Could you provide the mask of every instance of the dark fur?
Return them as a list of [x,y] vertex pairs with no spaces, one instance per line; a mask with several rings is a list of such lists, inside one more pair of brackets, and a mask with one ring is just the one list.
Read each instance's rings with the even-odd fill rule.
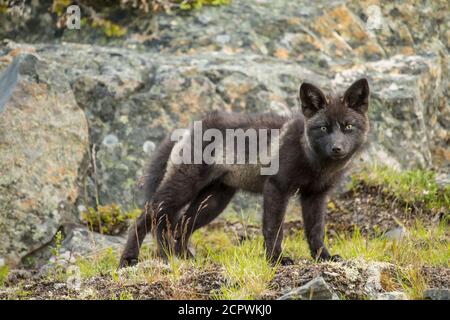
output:
[[324,220],[327,198],[330,192],[344,174],[352,157],[359,151],[365,143],[369,126],[367,115],[369,90],[367,80],[361,79],[356,82],[341,96],[325,96],[319,88],[305,82],[300,89],[300,96],[303,114],[286,117],[273,114],[247,115],[217,112],[207,115],[203,120],[203,129],[214,128],[224,131],[228,128],[283,128],[285,133],[280,141],[279,158],[279,170],[277,174],[270,176],[255,174],[256,170],[246,163],[237,169],[225,166],[201,164],[182,165],[167,167],[171,151],[175,143],[167,139],[162,143],[151,162],[147,173],[145,187],[148,205],[130,232],[127,244],[121,258],[120,267],[135,264],[137,260],[140,246],[147,232],[151,230],[155,231],[160,255],[166,258],[168,251],[183,256],[190,255],[187,245],[189,238],[193,231],[211,222],[225,209],[235,193],[239,189],[263,194],[263,232],[267,258],[272,261],[280,259],[282,263],[289,263],[291,259],[281,256],[281,244],[283,236],[282,225],[288,200],[292,195],[297,195],[301,203],[306,237],[313,257],[325,260],[333,259],[324,245]]

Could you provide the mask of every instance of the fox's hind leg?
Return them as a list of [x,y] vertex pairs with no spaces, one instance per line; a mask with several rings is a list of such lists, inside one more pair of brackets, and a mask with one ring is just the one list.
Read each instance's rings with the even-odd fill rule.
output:
[[210,183],[210,178],[211,168],[200,165],[182,165],[173,167],[170,173],[164,180],[156,192],[151,202],[151,208],[158,247],[158,254],[165,259],[174,252],[174,247],[176,240],[174,236],[176,223],[179,221],[180,210],[185,206],[193,201],[197,195],[204,187]]
[[120,259],[119,268],[136,264],[138,260],[139,249],[147,233],[151,230],[152,222],[152,218],[148,204],[164,178],[166,171],[166,167],[173,147],[175,142],[170,139],[170,135],[168,135],[153,155],[151,160],[148,165],[146,171],[144,187],[147,206],[144,207],[144,211],[129,230],[128,239]]
[[148,206],[146,206],[144,211],[138,218],[129,231],[127,242],[121,256],[119,264],[119,268],[130,266],[132,266],[138,263],[139,250],[146,235],[151,229],[152,224],[151,221],[151,215],[148,211]]
[[189,252],[188,247],[189,239],[194,231],[208,224],[221,214],[230,202],[236,191],[234,188],[225,185],[220,182],[214,182],[203,189],[202,189],[190,204],[187,210],[179,219],[176,226],[175,236],[176,240],[175,249],[175,253],[179,256],[187,257],[193,255]]
[[162,258],[166,258],[172,253],[175,240],[173,236],[173,232],[181,209],[193,200],[198,193],[208,182],[209,177],[208,168],[194,165],[180,165],[171,167],[168,174],[163,180],[150,201],[145,207],[145,211],[137,220],[135,224],[130,230],[127,243],[119,264],[119,268],[136,264],[138,260],[139,250],[144,238],[147,233],[151,231],[155,233],[158,247],[158,253]]

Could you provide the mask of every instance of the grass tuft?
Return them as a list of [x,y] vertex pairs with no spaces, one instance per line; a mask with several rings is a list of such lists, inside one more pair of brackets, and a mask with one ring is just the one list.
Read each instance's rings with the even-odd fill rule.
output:
[[352,177],[352,186],[353,188],[362,183],[370,187],[379,187],[383,193],[387,195],[392,196],[409,206],[419,207],[423,207],[433,211],[436,211],[450,208],[450,185],[440,188],[437,184],[435,178],[435,173],[431,171],[418,169],[412,170],[407,170],[400,172],[386,166],[372,165],[356,173]]

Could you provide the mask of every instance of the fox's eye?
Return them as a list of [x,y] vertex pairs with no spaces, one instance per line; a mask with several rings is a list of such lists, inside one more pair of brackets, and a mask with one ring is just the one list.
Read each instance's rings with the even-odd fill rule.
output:
[[323,126],[319,128],[321,129],[320,130],[324,132],[327,132],[327,127]]
[[344,127],[346,128],[344,129],[349,131],[353,129],[353,125],[352,124],[348,124]]

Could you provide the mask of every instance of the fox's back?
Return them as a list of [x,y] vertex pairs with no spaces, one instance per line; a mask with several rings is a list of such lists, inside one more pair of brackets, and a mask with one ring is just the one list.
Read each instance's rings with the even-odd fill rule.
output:
[[232,113],[216,111],[208,114],[203,118],[201,120],[203,124],[203,128],[212,128],[220,130],[229,129],[244,129],[242,130],[251,129],[279,129],[291,118],[288,116],[284,116],[273,113],[252,114]]
[[[226,129],[238,130],[242,130],[241,133],[247,133],[247,137],[250,137],[252,132],[255,139],[248,138],[244,141],[245,147],[243,152],[245,163],[238,163],[238,156],[242,155],[235,146],[237,141],[236,137],[234,147],[224,146],[223,153],[216,155],[215,169],[222,173],[221,178],[222,182],[227,185],[234,188],[256,193],[261,193],[263,188],[264,183],[268,176],[261,174],[261,168],[268,165],[267,161],[261,161],[260,155],[270,158],[277,156],[280,141],[285,126],[292,117],[278,115],[273,113],[255,114],[239,114],[218,112],[209,115],[203,119],[206,127],[220,130],[226,138]],[[251,153],[255,154],[255,162],[250,161],[251,157]],[[273,136],[275,129],[277,132],[277,137]],[[227,161],[226,156],[228,156],[233,161]]]

